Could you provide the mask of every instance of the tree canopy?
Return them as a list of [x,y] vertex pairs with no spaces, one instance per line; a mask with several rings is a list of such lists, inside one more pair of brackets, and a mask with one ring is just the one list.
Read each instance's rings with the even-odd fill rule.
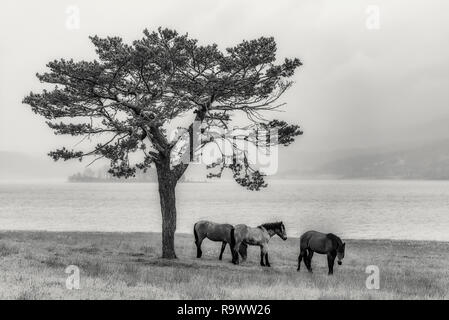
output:
[[[288,59],[276,64],[276,41],[271,37],[262,37],[254,40],[244,41],[222,52],[216,44],[201,45],[187,34],[181,35],[173,30],[160,28],[154,32],[144,30],[143,38],[127,44],[119,37],[90,37],[98,56],[94,61],[55,60],[47,64],[49,71],[36,76],[41,82],[55,85],[51,90],[44,90],[40,93],[30,93],[23,102],[29,104],[34,112],[46,117],[48,126],[57,134],[80,136],[89,140],[98,137],[97,145],[91,150],[85,151],[62,148],[49,153],[54,160],[82,159],[88,156],[110,159],[110,173],[118,177],[130,177],[138,170],[145,170],[153,164],[159,164],[180,150],[192,154],[198,150],[179,148],[179,144],[186,142],[183,138],[168,140],[166,124],[176,118],[192,116],[192,120],[185,130],[191,142],[194,138],[194,120],[201,124],[201,133],[207,133],[213,126],[230,130],[234,117],[239,113],[245,115],[250,124],[245,128],[253,130],[276,130],[277,137],[267,142],[288,145],[302,132],[299,127],[279,120],[267,120],[264,112],[275,110],[282,106],[278,99],[292,84],[291,78],[301,63],[298,58]],[[264,186],[263,173],[249,164],[244,150],[239,150],[236,139],[252,141],[250,136],[235,135],[232,139],[233,154],[231,163],[219,159],[210,168],[220,168],[209,176],[219,176],[225,167],[231,169],[237,183],[254,191]],[[188,162],[172,162],[169,170],[174,179],[179,179],[187,168]],[[199,143],[199,147],[230,138],[222,135],[211,135]],[[138,161],[131,161],[131,154],[141,154]]]

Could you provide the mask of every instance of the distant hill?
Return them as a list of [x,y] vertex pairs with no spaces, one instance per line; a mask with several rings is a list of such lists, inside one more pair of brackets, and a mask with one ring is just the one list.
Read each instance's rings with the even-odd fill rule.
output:
[[[402,143],[402,147],[391,145],[377,148],[341,149],[323,152],[305,152],[298,148],[288,152],[280,151],[278,173],[268,178],[281,179],[340,178],[349,179],[416,179],[449,180],[449,138],[431,142]],[[67,180],[70,176],[72,181],[91,182],[109,180],[115,180],[106,175],[103,162],[101,167],[96,166],[86,171],[86,163],[81,163],[77,161],[63,162],[53,162],[49,157],[10,152],[0,152],[0,180],[12,180],[55,179]],[[206,178],[207,171],[203,165],[192,165],[186,170],[185,181],[196,182],[210,181]],[[156,181],[155,172],[150,170],[146,175],[141,175],[135,180],[144,181]],[[221,180],[232,179],[232,174],[226,171]]]
[[365,154],[354,156],[350,156],[326,163],[313,171],[317,174],[333,176],[337,178],[349,178],[398,179],[419,179],[442,180],[449,179],[449,139],[422,145],[416,147],[394,151],[372,151]]
[[[335,175],[327,170],[325,172],[321,170],[330,163],[352,157],[364,155],[371,151],[370,149],[340,149],[328,151],[316,151],[312,152],[302,151],[300,147],[293,150],[288,150],[284,149],[279,151],[278,172],[271,178],[278,179],[305,179],[328,178],[334,178]],[[296,147],[293,145],[292,149]]]

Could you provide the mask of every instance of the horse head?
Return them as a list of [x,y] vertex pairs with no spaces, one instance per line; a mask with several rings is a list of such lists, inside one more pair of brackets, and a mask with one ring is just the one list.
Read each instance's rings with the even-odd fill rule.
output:
[[337,261],[338,265],[341,265],[342,263],[342,259],[344,258],[345,254],[345,243],[341,243],[343,244],[341,245],[337,248]]
[[285,241],[286,239],[287,241],[287,236],[284,224],[282,223],[284,222],[276,222],[272,223],[266,223],[258,227],[259,228],[265,228],[270,235],[270,237],[277,235],[282,239]]
[[279,235],[284,241],[287,240],[287,234],[285,228],[285,227],[282,221],[281,220],[280,227],[281,231],[281,235]]
[[272,229],[276,235],[277,234],[281,239],[283,239],[284,241],[287,240],[287,236],[286,232],[285,227],[282,221],[281,222],[273,223],[273,229]]

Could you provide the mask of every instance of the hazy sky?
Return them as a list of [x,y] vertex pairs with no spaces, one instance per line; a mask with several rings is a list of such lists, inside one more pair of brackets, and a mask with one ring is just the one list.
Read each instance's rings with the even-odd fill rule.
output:
[[[42,86],[35,78],[35,73],[43,71],[47,62],[58,58],[91,59],[96,56],[87,36],[95,34],[102,36],[119,35],[129,41],[142,37],[143,28],[155,29],[159,26],[173,27],[181,33],[187,32],[204,43],[215,42],[222,48],[233,45],[244,39],[273,35],[278,43],[278,57],[299,57],[304,64],[295,77],[296,83],[283,98],[288,104],[285,113],[274,115],[303,125],[305,133],[293,150],[323,150],[387,144],[407,136],[407,130],[431,123],[438,119],[449,119],[449,1],[391,1],[332,0],[288,1],[214,1],[169,1],[33,1],[1,0],[0,12],[0,150],[19,151],[45,154],[49,149],[74,140],[54,136],[44,123],[43,119],[33,114],[28,106],[21,104],[21,100],[30,90],[39,91]],[[80,14],[80,29],[66,28],[67,9],[71,5],[77,6]],[[377,8],[379,13],[379,22],[375,21]]]

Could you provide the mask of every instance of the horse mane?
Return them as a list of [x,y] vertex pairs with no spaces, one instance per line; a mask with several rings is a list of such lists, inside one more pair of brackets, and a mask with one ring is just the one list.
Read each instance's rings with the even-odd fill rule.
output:
[[278,228],[280,229],[282,222],[274,222],[272,223],[265,223],[263,224],[258,226],[258,228],[260,228],[262,227],[266,229],[267,230],[274,230]]
[[330,233],[326,235],[335,245],[336,243],[336,248],[338,248],[342,246],[343,244],[341,239],[337,236],[334,234]]

